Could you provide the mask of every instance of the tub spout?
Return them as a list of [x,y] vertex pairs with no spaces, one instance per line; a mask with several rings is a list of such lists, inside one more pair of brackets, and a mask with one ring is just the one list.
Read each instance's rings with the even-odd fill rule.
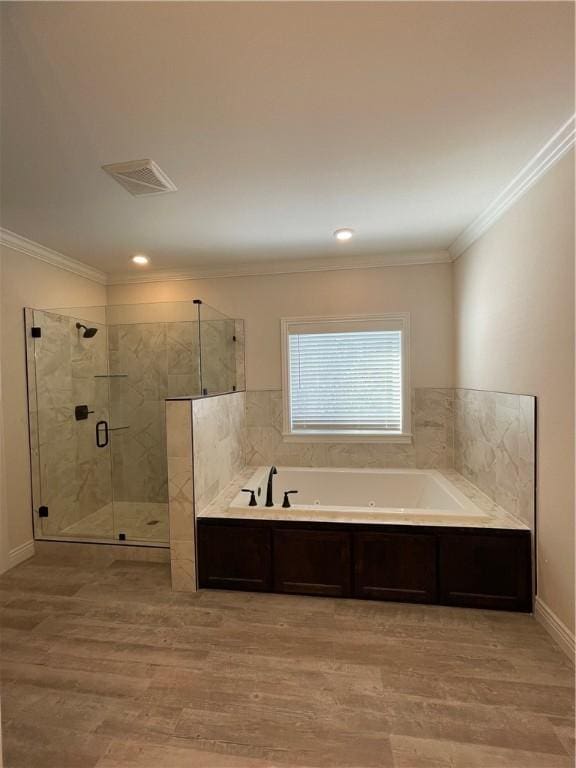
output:
[[272,466],[269,472],[267,483],[266,499],[265,506],[268,507],[272,507],[274,503],[273,500],[273,476],[277,474],[277,468],[274,466]]

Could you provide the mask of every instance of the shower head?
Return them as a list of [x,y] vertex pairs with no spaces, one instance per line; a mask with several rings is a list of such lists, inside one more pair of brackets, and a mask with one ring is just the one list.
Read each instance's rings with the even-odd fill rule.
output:
[[78,322],[76,324],[76,328],[79,330],[83,329],[82,338],[91,338],[95,336],[98,331],[98,328],[92,327],[88,327],[85,325]]

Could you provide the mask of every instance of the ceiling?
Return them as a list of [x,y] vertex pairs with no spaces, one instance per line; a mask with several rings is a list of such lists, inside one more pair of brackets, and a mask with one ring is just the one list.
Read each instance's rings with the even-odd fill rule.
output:
[[[129,255],[144,251],[158,270],[341,256],[362,257],[389,252],[444,249],[477,217],[574,111],[574,4],[543,2],[312,2],[272,3],[130,2],[100,3],[2,2],[2,63],[1,226],[106,272],[127,272]],[[103,164],[152,157],[176,184],[177,193],[134,199],[100,169]],[[357,230],[353,241],[336,243],[331,232],[346,225]]]

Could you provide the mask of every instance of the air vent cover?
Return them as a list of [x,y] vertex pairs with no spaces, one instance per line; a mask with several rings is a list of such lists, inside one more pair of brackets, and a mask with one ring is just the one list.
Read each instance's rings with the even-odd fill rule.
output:
[[105,165],[101,168],[112,176],[115,180],[134,196],[144,196],[161,194],[178,190],[171,180],[152,159],[143,159],[134,161]]

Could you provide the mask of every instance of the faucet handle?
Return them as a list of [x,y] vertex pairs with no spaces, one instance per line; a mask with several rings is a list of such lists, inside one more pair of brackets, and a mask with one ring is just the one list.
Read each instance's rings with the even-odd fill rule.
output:
[[284,497],[282,505],[283,508],[290,508],[291,506],[289,498],[290,493],[291,494],[296,494],[299,492],[296,490],[286,490],[288,491],[284,491]]
[[240,489],[245,493],[250,493],[251,495],[250,500],[248,506],[253,507],[253,506],[257,506],[257,503],[255,495],[255,491],[251,489]]

